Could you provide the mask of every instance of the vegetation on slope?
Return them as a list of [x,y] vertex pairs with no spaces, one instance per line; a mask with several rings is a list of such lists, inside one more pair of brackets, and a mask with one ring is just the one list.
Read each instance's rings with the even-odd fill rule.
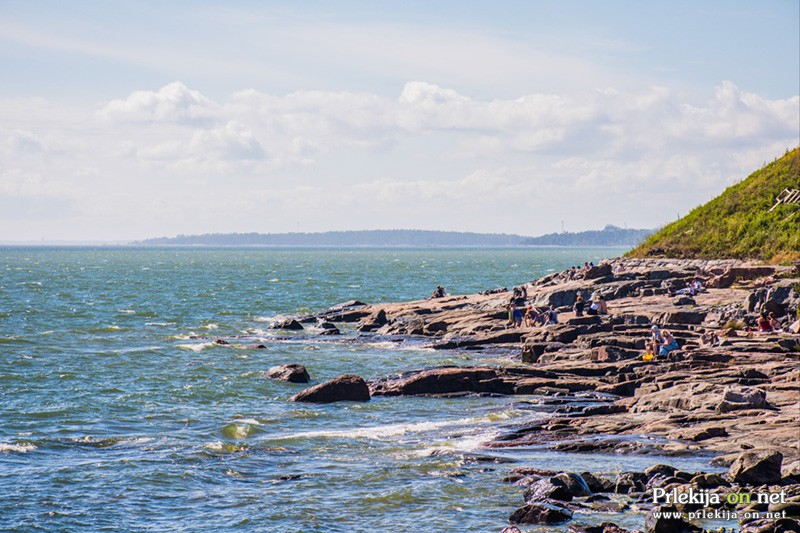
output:
[[684,217],[668,225],[648,238],[640,245],[626,255],[633,257],[659,256],[682,258],[729,258],[756,259],[777,263],[800,259],[800,204],[782,204],[770,212],[776,197],[785,189],[800,189],[800,147],[795,149],[755,172],[741,182],[728,188],[721,195],[702,206],[696,208]]

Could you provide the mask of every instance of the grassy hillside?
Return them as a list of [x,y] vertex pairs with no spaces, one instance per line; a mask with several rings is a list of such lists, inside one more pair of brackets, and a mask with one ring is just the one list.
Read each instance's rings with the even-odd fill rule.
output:
[[657,232],[627,254],[630,257],[660,256],[682,258],[729,258],[758,259],[774,263],[800,259],[800,204],[780,204],[774,211],[769,212],[777,195],[786,188],[800,190],[800,148],[796,148],[781,158],[756,171],[740,183],[730,187],[719,196]]

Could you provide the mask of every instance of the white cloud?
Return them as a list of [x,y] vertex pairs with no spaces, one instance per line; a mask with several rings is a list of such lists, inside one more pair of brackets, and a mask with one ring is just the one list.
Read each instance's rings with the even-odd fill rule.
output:
[[[558,230],[565,219],[572,230],[626,222],[652,227],[674,218],[676,210],[703,202],[796,143],[800,98],[768,99],[724,82],[699,103],[687,94],[658,86],[636,91],[611,88],[559,94],[534,93],[517,98],[481,100],[435,84],[417,81],[405,84],[394,98],[358,92],[299,91],[281,96],[245,89],[217,102],[178,81],[154,91],[137,91],[101,107],[99,112],[36,100],[21,109],[17,100],[0,100],[0,156],[6,170],[0,174],[0,197],[28,199],[17,215],[31,217],[49,210],[82,218],[74,227],[109,229],[106,238],[138,238],[154,234],[213,231],[291,231],[300,216],[306,230],[325,230],[335,221],[337,228],[410,227],[539,233]],[[47,198],[61,198],[65,205],[49,204]]]
[[136,91],[132,93],[124,100],[113,100],[103,107],[99,114],[104,118],[111,121],[158,122],[188,123],[192,124],[202,121],[207,121],[216,117],[216,105],[198,91],[190,89],[180,82],[174,82],[165,86],[158,91]]

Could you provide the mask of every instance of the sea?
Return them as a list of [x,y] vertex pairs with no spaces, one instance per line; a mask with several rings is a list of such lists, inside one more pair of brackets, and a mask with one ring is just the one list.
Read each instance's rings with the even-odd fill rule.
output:
[[[424,340],[383,338],[343,327],[341,337],[321,336],[313,327],[296,333],[271,329],[280,317],[320,311],[350,299],[371,303],[424,299],[440,284],[451,294],[466,294],[524,283],[555,271],[624,253],[618,248],[525,248],[489,249],[46,247],[0,247],[0,531],[37,531],[500,532],[523,501],[523,488],[501,480],[517,467],[610,474],[665,463],[690,471],[712,471],[708,457],[560,453],[541,447],[490,449],[482,445],[500,433],[549,414],[551,405],[538,396],[378,397],[364,403],[305,404],[286,401],[306,386],[266,378],[269,367],[289,363],[305,364],[314,384],[351,372],[369,379],[437,365],[518,365],[511,352],[433,351]],[[643,512],[576,513],[573,523],[594,524],[610,521],[632,528],[643,528]],[[519,526],[524,531],[564,531],[562,526]]]

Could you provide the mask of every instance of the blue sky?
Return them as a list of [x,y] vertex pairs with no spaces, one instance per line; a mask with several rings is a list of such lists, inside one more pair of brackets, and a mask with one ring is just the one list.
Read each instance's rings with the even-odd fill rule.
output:
[[0,208],[0,240],[123,240],[181,233],[409,228],[538,234],[561,230],[597,229],[608,223],[651,228],[673,220],[800,142],[800,3],[795,0],[748,1],[307,2],[33,2],[4,0],[0,2]]

